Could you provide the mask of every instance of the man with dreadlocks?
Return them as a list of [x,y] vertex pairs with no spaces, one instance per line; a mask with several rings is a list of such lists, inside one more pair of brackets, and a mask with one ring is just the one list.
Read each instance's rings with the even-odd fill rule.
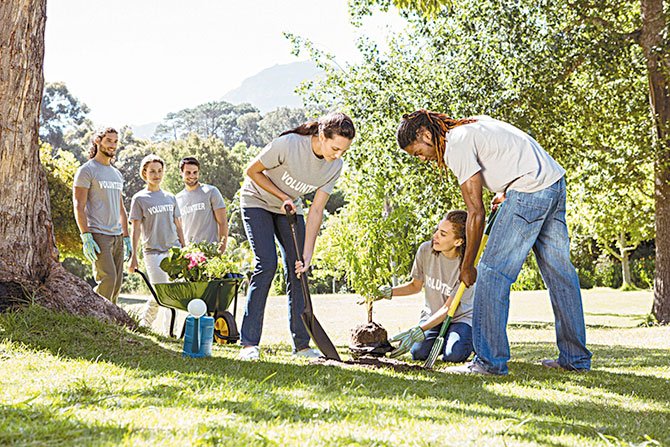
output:
[[[441,169],[450,168],[457,177],[467,209],[466,237],[468,242],[459,277],[468,287],[477,282],[474,293],[473,328],[474,360],[465,366],[452,368],[453,372],[503,375],[508,373],[507,361],[510,357],[506,328],[508,318],[510,288],[532,248],[549,293],[555,315],[557,343],[559,351],[558,359],[541,361],[546,367],[577,371],[589,371],[592,355],[586,347],[584,318],[578,278],[570,259],[569,239],[565,217],[566,205],[565,170],[529,135],[510,124],[483,115],[465,119],[453,119],[445,115],[421,109],[403,116],[397,132],[398,144],[402,149],[424,161],[435,160]],[[484,187],[495,193],[493,207],[500,206],[488,243],[477,270],[473,264],[483,233],[485,215],[482,192]]]
[[115,303],[121,288],[123,277],[123,261],[130,259],[131,251],[127,215],[123,202],[122,194],[124,181],[120,171],[110,164],[115,156],[118,140],[118,132],[112,128],[100,129],[93,137],[89,154],[89,160],[78,169],[74,177],[73,196],[75,219],[81,233],[84,257],[92,263],[97,285],[95,289],[97,293]]

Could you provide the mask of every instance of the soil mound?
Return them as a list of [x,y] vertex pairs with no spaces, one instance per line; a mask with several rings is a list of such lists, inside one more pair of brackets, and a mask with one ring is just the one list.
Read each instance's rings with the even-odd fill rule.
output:
[[378,356],[383,356],[393,348],[388,341],[388,333],[380,324],[373,322],[357,326],[351,330],[351,338],[350,349],[355,359],[363,355]]

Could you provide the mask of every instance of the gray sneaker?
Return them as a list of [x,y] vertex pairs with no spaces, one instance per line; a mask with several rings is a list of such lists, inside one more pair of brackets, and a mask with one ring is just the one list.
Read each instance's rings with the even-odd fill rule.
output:
[[308,358],[308,359],[324,357],[322,353],[317,349],[307,348],[301,350],[294,353],[293,352],[293,356],[298,357]]
[[446,372],[458,374],[468,374],[491,375],[496,375],[487,371],[476,362],[472,361],[463,365],[455,366],[444,369],[445,373]]
[[542,366],[552,369],[560,369],[568,371],[577,372],[588,372],[588,369],[580,369],[569,366],[565,367],[560,364],[556,358],[556,360],[552,359],[545,359],[541,361]]

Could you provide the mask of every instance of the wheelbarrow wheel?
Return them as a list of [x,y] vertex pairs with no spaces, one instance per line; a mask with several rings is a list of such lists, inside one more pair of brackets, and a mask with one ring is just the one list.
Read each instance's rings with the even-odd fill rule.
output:
[[214,331],[214,339],[217,344],[235,344],[239,339],[239,335],[233,315],[226,311],[219,313],[215,316]]

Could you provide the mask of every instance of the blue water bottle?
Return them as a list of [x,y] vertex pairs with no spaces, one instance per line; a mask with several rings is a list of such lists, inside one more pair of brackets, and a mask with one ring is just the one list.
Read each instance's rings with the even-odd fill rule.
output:
[[187,357],[198,358],[207,357],[211,356],[214,326],[214,318],[204,315],[207,309],[206,304],[201,299],[191,300],[188,306],[190,314],[186,319],[184,337],[183,356]]

